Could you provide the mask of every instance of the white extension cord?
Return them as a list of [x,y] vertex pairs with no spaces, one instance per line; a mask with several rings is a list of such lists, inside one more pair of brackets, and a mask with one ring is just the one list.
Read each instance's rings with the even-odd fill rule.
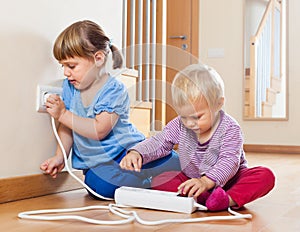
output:
[[115,190],[114,198],[116,205],[124,205],[134,207],[151,209],[169,211],[173,212],[188,213],[190,214],[197,210],[201,210],[206,211],[207,207],[197,203],[193,197],[184,197],[180,196],[177,192],[171,192],[155,190],[130,187],[123,186]]
[[[130,205],[126,206],[121,204],[109,204],[106,206],[96,205],[98,206],[90,206],[77,208],[44,210],[28,211],[19,213],[18,217],[22,219],[45,220],[51,221],[52,220],[76,220],[85,222],[93,224],[104,225],[117,225],[130,223],[136,221],[143,225],[158,225],[168,223],[184,223],[201,222],[217,220],[224,220],[247,219],[251,219],[253,215],[249,214],[241,214],[236,212],[229,208],[228,207],[228,212],[232,215],[228,216],[212,216],[199,218],[179,219],[168,219],[153,221],[148,221],[141,219],[135,211],[122,209],[122,208],[135,206],[139,207],[142,205],[138,205],[133,201]],[[124,219],[110,221],[102,220],[98,220],[76,215],[66,215],[48,216],[44,214],[62,213],[66,213],[82,211],[91,210],[96,210],[103,209],[108,210],[112,213]],[[66,171],[76,180],[90,192],[97,197],[106,200],[113,200],[113,199],[101,196],[95,192],[73,173],[71,169],[68,165],[68,159],[65,150],[61,141],[58,135],[56,127],[54,118],[52,116],[51,121],[54,134],[63,153]],[[191,209],[197,208],[199,210],[205,210],[207,208],[195,202]],[[156,206],[147,205],[144,207],[158,209],[154,207]],[[174,211],[179,211],[177,207],[175,210],[171,207]],[[169,210],[171,208],[166,208],[165,210]],[[189,214],[194,211],[193,209]]]

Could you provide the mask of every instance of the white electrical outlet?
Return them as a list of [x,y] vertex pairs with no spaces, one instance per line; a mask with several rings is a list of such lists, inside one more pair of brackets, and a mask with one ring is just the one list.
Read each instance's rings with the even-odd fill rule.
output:
[[45,103],[48,96],[52,94],[56,94],[61,96],[62,92],[62,87],[53,86],[39,85],[37,87],[37,95],[36,110],[39,112],[43,113],[47,112],[46,110]]

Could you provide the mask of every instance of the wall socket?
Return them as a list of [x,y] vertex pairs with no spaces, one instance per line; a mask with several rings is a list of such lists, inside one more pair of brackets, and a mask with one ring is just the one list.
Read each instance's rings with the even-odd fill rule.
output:
[[46,110],[45,104],[47,96],[49,96],[49,94],[56,94],[61,96],[62,94],[62,87],[53,86],[43,85],[38,85],[37,88],[37,92],[36,111],[39,112],[44,113],[48,112]]

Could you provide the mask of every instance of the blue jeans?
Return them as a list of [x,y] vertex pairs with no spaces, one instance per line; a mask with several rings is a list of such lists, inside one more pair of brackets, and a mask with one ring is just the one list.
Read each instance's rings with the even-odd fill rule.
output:
[[111,161],[100,165],[91,169],[85,170],[85,182],[89,187],[102,196],[110,198],[114,198],[114,193],[117,188],[121,186],[125,186],[143,188],[150,188],[151,182],[151,178],[160,174],[164,172],[171,171],[181,171],[178,155],[174,150],[168,155],[164,157],[154,161],[142,166],[141,172],[130,171],[124,170],[120,168],[119,164],[122,159],[126,154],[126,151],[123,151],[118,157]]

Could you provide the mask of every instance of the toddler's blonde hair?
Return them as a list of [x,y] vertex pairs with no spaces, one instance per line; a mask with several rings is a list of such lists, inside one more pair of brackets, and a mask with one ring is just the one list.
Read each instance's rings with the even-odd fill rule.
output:
[[171,91],[173,103],[175,108],[179,108],[187,104],[193,104],[202,97],[206,99],[210,108],[218,107],[220,98],[224,98],[224,83],[222,79],[218,73],[212,68],[206,65],[198,63],[200,64],[191,64],[181,71],[177,73],[172,83]]

